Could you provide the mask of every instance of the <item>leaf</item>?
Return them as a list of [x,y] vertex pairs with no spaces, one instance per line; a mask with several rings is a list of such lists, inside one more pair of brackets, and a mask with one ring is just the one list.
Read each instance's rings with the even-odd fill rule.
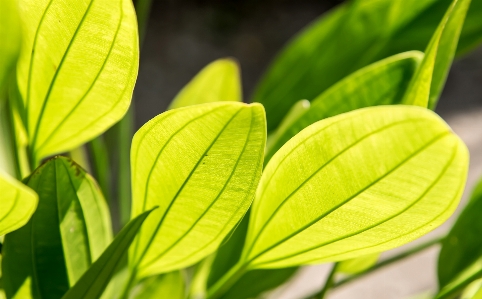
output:
[[452,3],[433,36],[425,52],[425,56],[419,68],[413,78],[404,97],[404,102],[411,104],[434,109],[441,93],[454,56],[459,38],[468,8],[470,4],[470,0],[454,0]]
[[32,154],[37,160],[50,155],[72,149],[99,135],[116,122],[124,115],[128,108],[137,74],[139,55],[137,25],[133,6],[131,0],[84,0],[80,1],[44,0],[18,0],[22,19],[24,42],[17,66],[17,81],[22,98],[24,116]]
[[138,237],[136,244],[130,252],[130,264],[139,268],[139,278],[146,276],[172,271],[194,264],[217,249],[225,237],[240,220],[250,206],[261,172],[266,136],[265,120],[263,107],[259,104],[227,103],[205,104],[168,111],[156,117],[141,128],[135,135],[131,152],[133,199],[133,217],[157,204],[160,208],[147,220]]
[[455,298],[470,284],[478,279],[482,278],[482,258],[479,258],[461,272],[452,280],[448,283],[442,288],[438,292],[434,299],[440,299]]
[[10,298],[14,295],[27,278],[31,278],[33,298],[60,298],[81,276],[101,254],[110,242],[112,235],[108,210],[104,200],[94,180],[74,162],[64,157],[57,157],[50,160],[37,169],[28,179],[28,186],[38,193],[39,197],[38,207],[31,219],[24,227],[6,236],[3,249],[2,271],[4,274],[6,295]]
[[425,109],[407,106],[385,106],[361,109],[318,122],[306,128],[283,146],[267,165],[260,182],[253,205],[246,244],[243,253],[243,263],[248,269],[276,268],[343,260],[386,250],[405,244],[432,230],[446,220],[456,208],[464,187],[468,165],[468,151],[463,143],[437,115]]
[[298,116],[296,120],[293,120],[289,126],[281,127],[275,131],[272,137],[270,137],[270,143],[265,158],[268,162],[280,147],[304,128],[322,119],[360,108],[378,105],[397,104],[401,103],[403,95],[423,56],[420,52],[414,51],[398,54],[375,63],[357,71],[339,82],[314,99],[309,110]]
[[460,215],[450,231],[442,243],[442,247],[438,259],[438,278],[440,288],[444,287],[466,268],[473,264],[478,258],[482,257],[482,241],[480,237],[482,233],[482,221],[480,221],[480,216],[482,212],[482,194],[480,191],[482,187],[482,181],[480,181],[474,191],[468,204]]
[[185,284],[184,279],[180,271],[175,271],[168,273],[149,277],[143,280],[134,290],[134,298],[139,299],[165,298],[174,299],[185,299]]
[[121,259],[127,251],[146,218],[153,210],[149,210],[139,215],[128,223],[119,233],[112,242],[102,254],[82,276],[77,282],[62,298],[65,299],[86,298],[93,299],[100,298],[103,292],[111,279],[114,275],[117,267]]
[[[284,48],[269,67],[253,94],[252,102],[261,102],[265,107],[268,121],[268,131],[274,130],[292,105],[300,99],[311,100],[337,82],[355,71],[371,63],[398,53],[413,50],[423,51],[427,46],[432,35],[452,0],[357,0],[341,5],[306,27]],[[462,31],[460,43],[466,46],[461,47],[461,51],[466,51],[482,41],[482,23],[480,19],[480,5],[474,5],[474,12],[470,11],[468,15],[471,19],[467,22],[473,25]]]
[[225,59],[219,59],[211,63],[201,70],[178,94],[170,104],[169,109],[173,109],[193,105],[221,101],[231,101],[242,102],[242,96],[240,74],[238,63],[232,59],[229,58]]
[[0,188],[1,192],[0,201],[0,236],[4,235],[17,229],[23,226],[27,223],[37,207],[38,197],[36,193],[32,190],[0,170]]
[[347,260],[341,261],[337,267],[337,272],[352,275],[360,273],[368,269],[377,263],[378,259],[379,259],[380,255],[379,253],[373,253],[371,254]]
[[2,17],[0,20],[0,40],[2,41],[0,45],[0,98],[2,97],[5,90],[6,84],[15,64],[20,48],[21,37],[19,27],[19,18],[15,0],[2,0]]

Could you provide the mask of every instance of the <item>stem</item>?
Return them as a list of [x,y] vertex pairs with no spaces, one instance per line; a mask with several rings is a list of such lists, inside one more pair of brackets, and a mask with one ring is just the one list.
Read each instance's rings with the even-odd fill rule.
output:
[[210,288],[208,289],[206,299],[215,299],[219,298],[232,286],[233,286],[236,281],[248,270],[247,265],[244,261],[240,261],[234,266],[220,279]]
[[398,261],[412,255],[422,251],[432,246],[440,243],[445,237],[438,237],[438,238],[430,240],[397,255],[385,260],[362,272],[348,277],[338,282],[334,283],[333,288],[339,287],[347,283],[357,279],[375,271]]
[[339,264],[339,262],[338,262],[333,265],[333,266],[325,282],[325,284],[321,291],[313,297],[320,299],[324,299],[328,290],[333,287],[335,275]]
[[130,291],[134,285],[137,277],[137,267],[134,267],[130,273],[128,279],[126,283],[119,299],[128,299],[130,294]]

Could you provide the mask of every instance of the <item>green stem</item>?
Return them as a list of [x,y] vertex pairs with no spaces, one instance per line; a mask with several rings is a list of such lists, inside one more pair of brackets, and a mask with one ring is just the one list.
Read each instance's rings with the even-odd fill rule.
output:
[[314,296],[316,298],[320,299],[324,299],[328,290],[332,288],[333,287],[335,275],[339,264],[338,262],[334,264],[325,282],[324,286],[319,293]]
[[244,261],[240,261],[234,266],[210,288],[208,289],[206,299],[216,299],[221,297],[229,288],[233,286],[244,273],[248,270],[247,265]]
[[332,288],[336,288],[371,273],[396,262],[412,255],[420,252],[432,246],[440,243],[445,237],[438,237],[438,238],[430,240],[397,255],[385,260],[362,272],[348,277],[338,282],[334,283]]

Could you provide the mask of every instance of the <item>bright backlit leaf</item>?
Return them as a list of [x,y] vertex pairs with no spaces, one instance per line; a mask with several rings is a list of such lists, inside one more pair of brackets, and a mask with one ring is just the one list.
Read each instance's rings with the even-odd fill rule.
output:
[[[129,222],[119,233],[110,245],[77,282],[62,298],[65,299],[84,299],[82,298],[96,299],[100,298],[115,273],[115,271],[131,244],[146,218],[152,211],[146,211]],[[117,294],[119,294],[121,290],[117,289]]]
[[2,0],[1,8],[2,10],[2,16],[0,19],[0,41],[1,39],[0,48],[0,99],[5,89],[6,82],[12,71],[16,61],[20,47],[20,37],[21,39],[19,19],[15,0]]
[[23,45],[17,68],[17,80],[24,107],[24,116],[32,154],[37,160],[49,155],[72,149],[102,133],[124,115],[129,106],[138,68],[138,38],[136,17],[131,0],[85,0],[73,1],[51,0],[18,0],[23,28]]
[[27,223],[37,207],[38,199],[37,194],[27,187],[0,170],[0,188],[1,192],[0,199],[0,236],[4,235],[21,227]]
[[[268,122],[268,132],[275,129],[293,104],[301,99],[313,100],[318,95],[343,78],[364,66],[395,54],[411,50],[425,50],[431,38],[452,0],[356,0],[345,3],[309,25],[284,48],[268,69],[254,93],[252,102],[260,102],[265,106]],[[482,39],[481,5],[475,4],[469,13],[468,25],[462,32],[460,40],[464,52],[478,44]]]
[[197,104],[201,104],[220,101],[231,101],[242,102],[242,97],[241,84],[239,67],[236,61],[232,59],[219,59],[209,64],[196,75],[178,94],[168,108],[173,109]]
[[363,68],[342,80],[314,99],[311,103],[310,109],[301,114],[287,126],[281,126],[270,136],[269,144],[265,158],[268,162],[271,158],[281,146],[303,129],[319,120],[346,112],[361,108],[378,105],[400,104],[402,100],[404,93],[423,56],[421,52],[411,51],[390,57]]
[[417,72],[414,76],[404,97],[404,102],[408,104],[412,104],[424,107],[434,108],[442,91],[451,64],[456,51],[457,45],[467,11],[471,1],[469,0],[454,0],[444,17],[437,28],[425,52],[425,56]]
[[130,252],[130,264],[139,269],[139,277],[161,273],[192,265],[218,248],[224,238],[240,220],[251,204],[261,173],[266,136],[265,118],[263,107],[258,104],[251,104],[220,102],[182,108],[165,112],[144,125],[135,135],[131,151],[133,198],[133,217],[154,206],[160,206],[147,220]]
[[353,275],[364,271],[376,264],[379,258],[380,254],[378,253],[375,253],[364,256],[358,257],[352,259],[341,261],[336,268],[337,272]]
[[148,277],[142,280],[140,284],[138,284],[134,290],[133,295],[134,298],[139,299],[167,298],[172,299],[185,299],[185,285],[184,278],[181,271],[175,271],[169,273]]
[[32,290],[34,298],[60,298],[81,276],[102,253],[112,239],[110,219],[105,201],[93,179],[82,169],[72,161],[64,157],[57,157],[50,160],[37,169],[28,179],[28,186],[38,193],[39,197],[38,208],[28,223],[20,229],[7,235],[4,242],[3,253],[2,271],[4,275],[5,290],[9,298],[15,294],[28,277],[32,280]]
[[463,143],[438,116],[426,109],[408,106],[382,106],[361,109],[318,122],[306,128],[283,146],[269,162],[263,174],[254,201],[242,263],[246,264],[248,268],[276,268],[343,260],[386,250],[402,245],[432,230],[446,220],[456,208],[465,185],[468,165],[468,151]]
[[442,243],[442,248],[439,255],[438,266],[438,273],[439,285],[441,288],[446,285],[451,281],[466,268],[473,264],[482,254],[482,223],[480,216],[482,213],[482,180],[475,189],[468,204],[460,215],[447,236]]

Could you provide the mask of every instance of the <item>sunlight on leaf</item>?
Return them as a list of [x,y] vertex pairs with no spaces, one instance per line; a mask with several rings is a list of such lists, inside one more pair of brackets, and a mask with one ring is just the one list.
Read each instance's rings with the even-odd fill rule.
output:
[[8,78],[15,64],[20,46],[20,35],[18,14],[15,0],[2,0],[1,8],[2,10],[2,16],[0,19],[0,41],[1,39],[0,48],[0,98],[2,97],[2,93],[5,92],[5,87]]
[[32,154],[37,160],[52,154],[72,149],[102,133],[120,119],[124,115],[128,108],[137,74],[138,62],[138,37],[135,13],[131,0],[85,0],[73,1],[51,0],[19,0],[20,14],[22,18],[24,41],[17,68],[17,81],[23,101],[25,119]]
[[7,296],[13,296],[28,276],[32,279],[32,287],[34,298],[43,298],[48,295],[61,297],[81,276],[101,254],[110,242],[112,238],[108,208],[94,180],[82,169],[70,159],[63,157],[57,157],[50,160],[37,169],[28,179],[28,185],[39,194],[39,205],[31,219],[24,227],[6,236],[3,251],[3,271]]
[[141,283],[134,289],[133,293],[133,297],[137,299],[169,298],[170,299],[185,299],[185,284],[184,279],[180,271],[175,271],[169,273],[153,276],[147,278],[141,281]]
[[234,59],[219,59],[209,64],[196,75],[178,94],[171,103],[168,109],[173,109],[197,104],[201,104],[220,101],[233,101],[240,102],[242,101],[240,72],[238,64]]
[[336,270],[341,273],[353,275],[364,271],[376,264],[379,258],[380,254],[378,253],[371,254],[347,260],[341,261],[337,267]]
[[275,268],[342,260],[387,250],[407,243],[434,229],[448,218],[457,206],[465,184],[468,165],[468,153],[464,144],[437,115],[425,109],[407,106],[383,106],[362,109],[320,121],[306,128],[284,145],[268,164],[261,179],[253,206],[246,244],[243,256],[248,268]]
[[142,127],[135,135],[131,151],[133,198],[133,217],[154,206],[160,206],[145,223],[134,246],[130,251],[130,265],[140,265],[140,277],[166,272],[192,265],[218,248],[224,238],[240,220],[251,204],[261,172],[266,136],[265,119],[263,107],[258,104],[250,104],[219,102],[171,110],[156,117]]

